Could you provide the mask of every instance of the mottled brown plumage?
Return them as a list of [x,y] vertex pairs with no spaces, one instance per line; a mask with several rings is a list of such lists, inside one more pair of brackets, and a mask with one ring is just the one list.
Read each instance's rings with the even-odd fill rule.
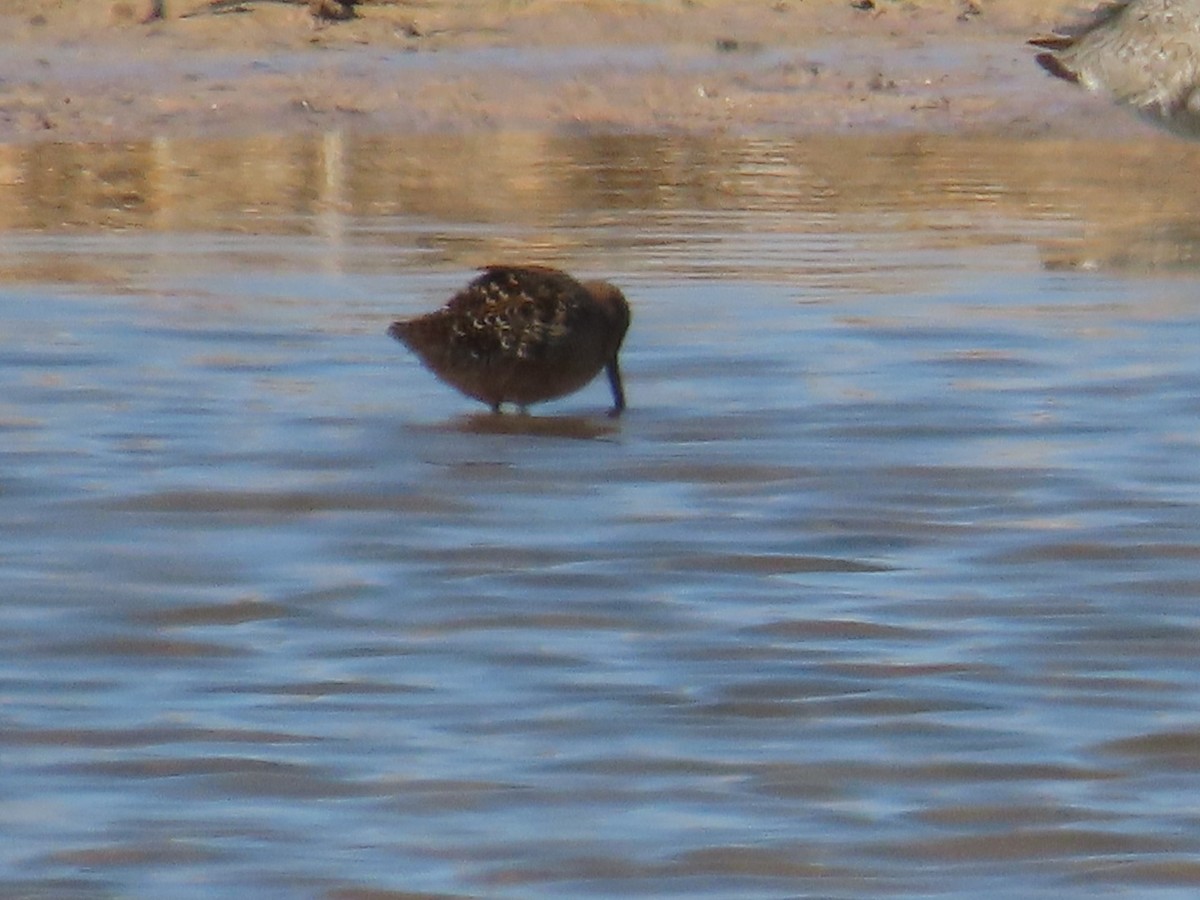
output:
[[1050,52],[1039,53],[1035,60],[1051,74],[1094,91],[1105,92],[1165,128],[1194,137],[1200,134],[1200,0],[1117,0],[1097,8],[1086,22],[1063,29],[1061,34],[1034,38],[1028,42]]
[[504,402],[522,407],[567,395],[587,385],[603,367],[606,371],[614,399],[613,416],[624,410],[625,400],[617,357],[630,321],[629,306],[619,289],[604,281],[579,282],[560,270],[538,266],[490,266],[438,310],[418,318],[393,322],[388,334],[408,346],[435,375],[468,396],[480,400],[498,412]]

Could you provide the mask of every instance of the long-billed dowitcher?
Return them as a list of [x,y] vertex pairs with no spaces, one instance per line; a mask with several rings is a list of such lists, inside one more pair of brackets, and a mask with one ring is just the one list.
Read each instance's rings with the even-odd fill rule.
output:
[[1047,50],[1036,57],[1038,63],[1051,74],[1094,91],[1107,92],[1120,102],[1133,107],[1160,126],[1192,136],[1200,136],[1200,0],[1119,0],[1096,9],[1087,21],[1061,30],[1060,34],[1032,39],[1029,43]]
[[498,413],[502,403],[514,403],[523,410],[529,405],[567,395],[587,385],[604,367],[614,399],[613,416],[625,409],[625,399],[617,356],[631,319],[628,303],[620,290],[605,281],[580,282],[561,271],[543,266],[489,266],[438,310],[420,317],[393,323],[387,333],[408,346],[435,375],[468,396],[484,402]]

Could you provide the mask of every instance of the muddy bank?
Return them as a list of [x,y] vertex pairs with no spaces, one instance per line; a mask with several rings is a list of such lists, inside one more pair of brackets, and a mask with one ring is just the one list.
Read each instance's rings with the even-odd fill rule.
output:
[[1138,128],[1122,115],[1095,116],[1099,102],[1048,78],[1034,65],[1024,39],[1070,17],[1071,4],[975,0],[775,2],[526,2],[419,2],[359,5],[355,20],[317,23],[303,4],[168,2],[164,19],[143,23],[149,0],[97,3],[80,0],[19,0],[3,18],[8,43],[0,57],[0,141],[111,141],[156,136],[220,136],[348,128],[369,133],[455,133],[478,130],[530,130],[557,133],[693,133],[770,134],[889,130],[1026,134]]

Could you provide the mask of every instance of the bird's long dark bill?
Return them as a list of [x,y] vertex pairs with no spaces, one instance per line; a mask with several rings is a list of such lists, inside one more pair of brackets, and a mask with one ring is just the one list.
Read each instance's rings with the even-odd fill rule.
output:
[[626,403],[618,361],[615,357],[607,365],[606,370],[613,396],[614,401],[613,414],[618,414],[625,409]]

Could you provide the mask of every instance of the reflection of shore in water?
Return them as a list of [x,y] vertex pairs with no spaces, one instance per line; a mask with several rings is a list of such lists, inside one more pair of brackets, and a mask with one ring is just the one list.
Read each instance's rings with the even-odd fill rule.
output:
[[[861,244],[859,261],[881,252],[880,235],[931,228],[942,248],[1023,241],[1045,221],[1077,223],[1080,236],[1064,257],[1148,267],[1189,265],[1193,233],[1185,227],[1198,207],[1194,177],[1200,148],[1153,134],[1136,140],[1050,139],[895,134],[814,136],[784,139],[693,135],[550,135],[515,131],[471,136],[371,137],[336,131],[318,135],[206,141],[164,139],[128,144],[48,144],[0,146],[0,232],[121,231],[133,229],[160,234],[274,234],[285,240],[317,238],[313,250],[330,273],[344,270],[348,256],[375,244],[392,248],[396,260],[419,258],[421,265],[460,272],[506,258],[553,264],[567,260],[585,272],[619,269],[623,257],[669,257],[680,271],[710,276],[721,245],[751,232],[779,236],[756,247],[754,277],[787,280],[818,273],[832,286],[845,283],[845,262],[827,254],[798,258],[782,252],[787,234],[835,232]],[[94,265],[74,272],[70,261],[32,252],[0,252],[0,281],[95,280]],[[990,237],[956,224],[983,209],[996,224]],[[891,284],[873,283],[871,266],[857,265],[850,277],[864,289],[891,290]],[[408,316],[420,310],[400,304],[395,313]]]
[[1148,227],[1115,227],[1068,243],[1052,242],[1041,245],[1042,264],[1049,270],[1139,271],[1167,273],[1171,272],[1192,273],[1200,269],[1200,220],[1159,221]]

